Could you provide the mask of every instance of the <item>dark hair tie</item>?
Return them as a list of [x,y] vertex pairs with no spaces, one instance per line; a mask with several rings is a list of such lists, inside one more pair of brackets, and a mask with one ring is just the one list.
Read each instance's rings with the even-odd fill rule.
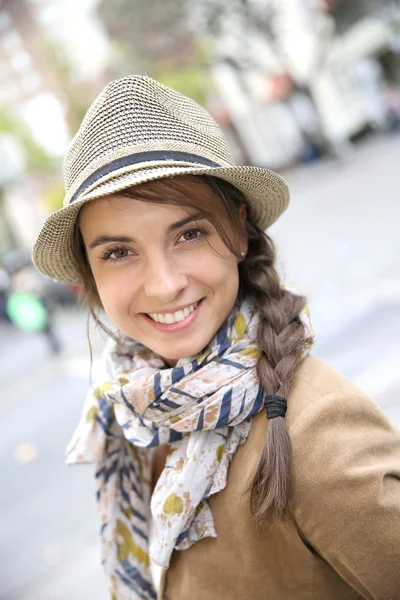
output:
[[269,420],[276,417],[284,417],[286,413],[287,409],[287,403],[286,399],[281,396],[277,395],[266,395],[264,398],[264,405],[266,409],[267,417],[268,421]]

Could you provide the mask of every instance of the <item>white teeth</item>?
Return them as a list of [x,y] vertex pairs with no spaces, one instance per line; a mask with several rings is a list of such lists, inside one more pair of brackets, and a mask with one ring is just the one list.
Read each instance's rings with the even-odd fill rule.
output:
[[174,316],[175,320],[175,322],[179,322],[184,320],[185,316],[183,311],[181,310],[176,312],[175,312]]
[[198,305],[198,303],[195,303],[187,307],[174,313],[167,313],[163,314],[159,313],[148,313],[151,319],[152,319],[156,322],[164,323],[169,324],[182,321],[189,316],[190,313],[193,312]]

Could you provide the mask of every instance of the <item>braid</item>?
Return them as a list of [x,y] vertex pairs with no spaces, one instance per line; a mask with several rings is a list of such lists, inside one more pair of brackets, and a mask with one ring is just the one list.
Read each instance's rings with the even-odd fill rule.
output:
[[[275,248],[270,237],[247,220],[248,246],[247,258],[240,265],[241,294],[245,296],[250,295],[255,299],[260,316],[260,323],[257,342],[263,351],[257,364],[257,373],[266,394],[277,394],[286,398],[290,390],[290,382],[299,364],[303,352],[311,340],[308,336],[299,315],[305,304],[305,299],[281,287],[279,277],[274,265],[275,259]],[[266,522],[271,525],[284,514],[287,504],[289,491],[291,446],[286,423],[284,417],[276,417],[269,422],[264,446],[253,481],[250,487],[252,512],[256,522]]]

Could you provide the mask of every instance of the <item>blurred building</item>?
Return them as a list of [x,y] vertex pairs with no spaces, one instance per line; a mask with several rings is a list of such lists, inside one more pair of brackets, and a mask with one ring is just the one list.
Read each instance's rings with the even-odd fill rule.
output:
[[[212,68],[215,84],[226,105],[234,126],[241,138],[250,162],[257,165],[278,169],[296,162],[310,150],[312,139],[321,143],[319,116],[309,91],[309,85],[326,54],[332,37],[332,19],[323,12],[314,10],[311,3],[300,0],[274,0],[246,4],[259,6],[251,12],[243,10],[240,2],[235,2],[235,9],[227,10],[220,22],[219,34],[215,46],[215,58]],[[314,154],[319,156],[320,152],[315,142]],[[211,14],[208,19],[211,26],[215,17]]]
[[[386,131],[388,127],[388,87],[393,98],[396,92],[393,88],[400,61],[400,9],[398,3],[384,0],[378,2],[297,0],[259,0],[247,3],[248,7],[257,5],[260,9],[250,14],[240,8],[241,2],[232,2],[221,20],[212,69],[216,85],[225,103],[227,112],[239,133],[251,161],[256,164],[276,168],[281,168],[299,160],[312,160],[327,152],[334,155],[341,155],[349,150],[352,143],[367,131]],[[351,11],[350,6],[357,5],[356,10]]]
[[[346,34],[353,28],[361,25],[357,31],[356,44],[363,47],[364,54],[374,55],[379,62],[386,78],[395,82],[400,86],[400,24],[399,3],[395,0],[354,0],[350,2],[342,0],[328,0],[328,9],[335,22],[336,31],[339,35]],[[372,32],[362,25],[372,21],[379,22],[384,27],[389,28],[389,36],[384,30]]]
[[[22,122],[30,131],[32,136],[52,152],[60,152],[67,140],[67,130],[63,108],[64,95],[62,81],[54,67],[41,29],[37,22],[33,8],[24,0],[0,0],[0,81],[1,85],[0,110],[3,119],[8,120],[7,114],[11,122]],[[36,207],[33,185],[24,187],[24,168],[27,162],[24,153],[28,152],[14,130],[3,132],[0,127],[2,168],[0,174],[0,227],[2,234],[1,254],[24,243],[24,235],[20,232],[19,223],[31,229],[35,227],[35,219],[32,214]],[[14,196],[17,189],[21,192]]]
[[[101,77],[107,67],[109,46],[95,13],[95,0],[81,0],[77,2],[70,2],[66,0],[0,0],[0,67],[2,91],[0,105],[8,107],[18,108],[19,114],[31,128],[37,139],[52,153],[62,155],[70,136],[68,129],[68,116],[70,109],[69,88],[77,82],[90,82]],[[105,83],[102,79],[94,88],[95,93]],[[86,99],[86,105],[91,101],[89,95]]]
[[41,91],[47,91],[62,99],[63,95],[62,83],[56,73],[49,57],[48,47],[45,42],[43,34],[35,19],[35,15],[30,5],[24,0],[0,0],[0,72],[2,92],[0,98],[1,106],[20,105],[33,97]]
[[[72,2],[64,0],[0,0],[0,137],[5,139],[5,143],[0,143],[3,164],[13,163],[15,152],[11,152],[15,145],[20,145],[22,153],[33,151],[22,144],[15,130],[16,138],[14,144],[8,139],[13,132],[7,131],[7,140],[2,132],[2,115],[9,121],[23,123],[38,144],[44,148],[46,153],[57,158],[60,164],[58,178],[61,174],[61,158],[71,137],[93,97],[104,84],[107,78],[106,71],[108,60],[108,41],[96,16],[94,0],[81,0]],[[43,198],[49,195],[48,188],[54,186],[44,164],[44,172],[26,173],[21,167],[15,171],[0,169],[0,230],[7,233],[3,238],[5,247],[25,245],[30,246],[46,213]]]
[[100,0],[30,0],[31,4],[35,6],[36,17],[47,37],[50,41],[60,64],[67,68],[69,77],[74,81],[96,82],[98,78],[102,78],[108,67],[110,60],[110,45],[105,31],[101,22],[97,16],[97,6]]
[[335,22],[336,32],[324,68],[313,83],[313,91],[319,104],[321,117],[328,135],[339,143],[343,140],[354,140],[367,131],[386,131],[388,127],[388,99],[391,87],[400,85],[400,8],[398,3],[386,0],[356,0],[348,2],[330,0],[329,10]]
[[45,37],[38,23],[32,6],[25,0],[0,0],[0,74],[2,91],[0,102],[1,107],[14,111],[30,128],[34,136],[51,152],[60,154],[65,146],[68,134],[64,114],[63,105],[65,97],[62,79],[56,69]]

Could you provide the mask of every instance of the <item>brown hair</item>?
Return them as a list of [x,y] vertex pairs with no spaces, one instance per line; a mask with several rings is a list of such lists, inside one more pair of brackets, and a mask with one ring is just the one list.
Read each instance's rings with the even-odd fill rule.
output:
[[[118,194],[147,202],[160,202],[160,198],[165,198],[165,202],[196,209],[215,226],[223,241],[230,251],[241,259],[237,241],[243,236],[247,237],[248,247],[246,257],[239,262],[239,295],[241,299],[250,296],[255,299],[260,316],[260,323],[257,342],[262,350],[257,366],[257,373],[266,394],[277,394],[287,398],[293,376],[304,352],[311,340],[299,315],[305,304],[305,298],[282,287],[275,266],[275,247],[270,237],[255,224],[251,212],[242,193],[225,181],[203,176],[182,176],[145,183],[123,191]],[[252,513],[257,523],[271,525],[283,515],[287,506],[289,490],[291,447],[286,423],[284,417],[276,417],[269,421],[264,447],[250,488]],[[89,314],[93,316],[97,324],[111,336],[112,332],[99,319],[101,304],[93,276],[91,272],[79,227],[75,227],[74,248],[84,283]],[[225,215],[229,220],[235,234],[232,241],[217,215],[215,209],[215,193],[223,200]],[[204,195],[204,181],[213,188],[214,193]],[[245,223],[241,215],[239,207],[244,204],[247,212]]]

